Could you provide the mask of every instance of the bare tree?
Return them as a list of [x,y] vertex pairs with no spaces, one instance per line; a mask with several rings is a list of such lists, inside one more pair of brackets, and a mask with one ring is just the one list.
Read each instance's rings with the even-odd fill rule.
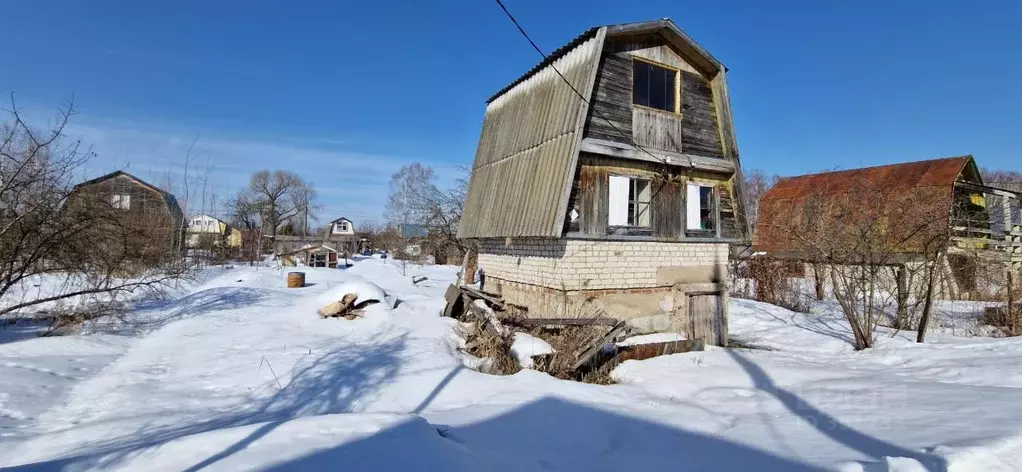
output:
[[155,291],[187,272],[187,268],[170,246],[168,239],[154,237],[146,222],[126,221],[124,213],[115,210],[108,199],[98,199],[76,193],[76,177],[93,153],[78,141],[69,141],[63,133],[73,113],[73,102],[63,107],[53,126],[39,131],[25,122],[12,96],[8,122],[0,127],[0,300],[0,314],[21,313],[30,308],[54,302],[103,298],[107,303],[126,293],[150,290]]
[[454,248],[461,256],[466,249],[462,242],[458,240],[457,233],[463,211],[468,181],[463,174],[449,189],[441,189],[435,183],[434,169],[417,162],[405,166],[391,177],[390,192],[387,207],[389,221],[395,225],[418,225],[424,228],[427,234],[426,241],[438,263],[445,263],[447,249]]
[[757,220],[757,213],[759,200],[780,178],[775,175],[768,175],[761,170],[755,169],[744,171],[743,175],[745,195],[744,193],[746,214],[750,227],[750,231],[755,231]]
[[783,228],[760,228],[765,231],[781,231],[794,240],[795,258],[824,266],[833,286],[834,295],[839,303],[853,333],[856,348],[861,349],[872,347],[874,329],[902,299],[895,287],[897,277],[891,277],[891,268],[913,264],[922,264],[926,269],[929,293],[921,297],[925,300],[920,329],[924,331],[932,299],[933,282],[948,244],[947,201],[934,196],[930,187],[895,192],[888,188],[879,188],[866,179],[821,184],[824,188],[814,188],[801,205],[794,205],[788,214],[773,219]]
[[257,203],[247,191],[243,190],[227,200],[225,206],[228,217],[234,226],[247,230],[258,230],[260,227],[260,209]]
[[234,218],[247,219],[251,217],[248,211],[255,210],[258,215],[263,233],[274,240],[281,226],[307,208],[311,209],[315,191],[310,183],[306,182],[295,173],[279,169],[274,171],[264,170],[258,171],[251,176],[249,186],[234,199]]

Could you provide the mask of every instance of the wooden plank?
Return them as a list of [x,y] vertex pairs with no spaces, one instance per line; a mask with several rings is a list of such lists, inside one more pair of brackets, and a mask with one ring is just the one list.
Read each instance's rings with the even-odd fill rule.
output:
[[471,298],[476,299],[482,299],[494,305],[498,309],[503,309],[505,305],[502,299],[496,294],[490,294],[479,290],[473,287],[462,285],[459,289]]
[[719,173],[732,174],[735,170],[734,164],[728,160],[700,155],[675,153],[652,149],[647,149],[649,154],[630,145],[591,138],[583,139],[581,148],[583,152],[606,155],[619,158],[658,163],[664,163],[693,169]]
[[656,237],[678,238],[682,236],[683,230],[683,210],[681,188],[679,181],[661,181],[654,190],[652,197],[651,212],[653,230],[652,235]]
[[679,153],[683,153],[683,121],[681,116],[673,113],[660,111],[638,106],[632,106],[632,133],[635,144],[644,148]]
[[507,324],[522,326],[616,326],[622,322],[614,318],[517,318],[508,320]]
[[714,326],[714,316],[717,312],[717,295],[691,295],[688,300],[691,325],[688,335],[691,338],[715,339]]
[[701,338],[696,339],[667,342],[663,342],[616,347],[617,352],[611,362],[618,363],[628,360],[644,360],[659,356],[696,351],[701,351],[705,350],[705,341]]
[[595,357],[605,345],[613,341],[616,336],[625,330],[625,321],[619,321],[606,335],[601,338],[589,348],[578,356],[576,361],[572,365],[570,369],[572,371],[576,371],[581,367],[585,365]]
[[606,234],[608,221],[607,216],[607,175],[598,167],[582,165],[580,170],[581,214],[580,232],[597,235]]

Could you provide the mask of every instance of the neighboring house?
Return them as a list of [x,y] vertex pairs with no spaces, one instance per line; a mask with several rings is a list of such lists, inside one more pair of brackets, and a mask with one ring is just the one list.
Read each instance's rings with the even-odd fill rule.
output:
[[123,215],[123,221],[138,232],[140,237],[139,246],[143,245],[142,239],[147,249],[154,248],[161,253],[179,250],[181,245],[183,217],[181,209],[174,195],[124,171],[117,171],[82,183],[76,186],[69,197],[70,204],[93,204],[106,205]]
[[331,222],[328,228],[329,235],[355,235],[354,224],[348,218],[341,217]]
[[317,245],[305,247],[286,253],[278,255],[282,266],[296,266],[319,267],[337,268],[338,264],[338,252],[333,248],[326,245],[321,244]]
[[[920,261],[931,246],[923,246],[922,241],[935,241],[943,235],[950,235],[949,259],[978,256],[1013,263],[1016,269],[1022,264],[1022,219],[1019,214],[1019,193],[984,185],[976,163],[970,155],[782,178],[760,199],[756,234],[753,247],[754,251],[788,259],[803,259],[812,252],[806,245],[811,244],[793,230],[793,222],[805,215],[817,214],[820,208],[834,208],[844,212],[843,220],[854,226],[856,214],[844,208],[867,205],[868,200],[860,190],[867,187],[899,210],[910,204],[919,214],[907,213],[927,225],[895,221],[915,233],[898,242],[899,259],[910,264]],[[962,271],[968,268],[975,272],[975,264],[952,263],[947,270],[953,271],[946,297],[960,290],[969,291],[976,276]],[[867,212],[861,213],[877,220],[877,215]]]
[[360,239],[355,233],[355,229],[351,220],[342,217],[332,221],[321,234],[311,234],[304,237],[300,235],[277,235],[275,239],[275,245],[274,249],[277,254],[289,253],[305,246],[325,244],[337,251],[347,254],[353,254],[360,250]]
[[198,214],[190,217],[186,224],[186,242],[189,248],[194,248],[199,247],[203,244],[202,239],[206,237],[210,238],[213,245],[218,246],[223,243],[229,248],[240,248],[242,244],[242,236],[241,232],[222,220],[205,214]]
[[489,99],[458,236],[478,248],[477,264],[486,273],[485,290],[499,294],[509,303],[527,308],[529,317],[591,316],[598,312],[655,330],[672,330],[722,346],[727,340],[726,278],[729,244],[747,241],[748,231],[743,211],[740,167],[726,77],[727,68],[667,19],[654,21],[597,27],[584,32]]

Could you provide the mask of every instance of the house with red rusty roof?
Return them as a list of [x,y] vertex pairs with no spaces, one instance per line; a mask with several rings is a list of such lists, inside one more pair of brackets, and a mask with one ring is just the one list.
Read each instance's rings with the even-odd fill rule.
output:
[[[758,222],[752,248],[759,254],[768,254],[779,258],[828,263],[865,264],[870,261],[854,260],[853,251],[844,251],[844,261],[840,251],[820,251],[813,239],[814,226],[842,226],[848,233],[869,231],[882,236],[893,254],[882,264],[898,265],[926,259],[936,251],[946,250],[949,258],[970,256],[1005,262],[1017,270],[1022,263],[1022,224],[1019,213],[1020,193],[985,185],[974,158],[968,155],[790,177],[779,180],[759,201]],[[954,276],[966,291],[969,275],[958,273]],[[817,227],[830,238],[840,237],[835,230]],[[864,241],[862,234],[848,234],[850,240]]]

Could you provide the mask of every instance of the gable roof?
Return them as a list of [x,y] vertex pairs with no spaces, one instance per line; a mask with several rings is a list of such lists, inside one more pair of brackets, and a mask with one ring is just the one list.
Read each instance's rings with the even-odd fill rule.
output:
[[949,220],[955,183],[965,172],[974,183],[983,183],[972,155],[952,157],[781,178],[760,200],[757,215],[757,227],[754,237],[754,250],[776,253],[797,253],[799,243],[790,234],[791,228],[786,226],[787,222],[797,215],[810,203],[810,199],[822,199],[835,202],[845,198],[862,185],[867,185],[884,195],[893,197],[910,195],[927,201],[929,209],[933,209],[932,219]]
[[353,221],[349,219],[344,217],[340,217],[330,222],[331,224],[334,223],[341,221],[346,221],[350,223]]
[[204,213],[198,213],[194,214],[188,218],[190,220],[199,217],[203,217],[211,219],[216,221],[229,227],[233,227],[231,224],[224,220]]
[[73,188],[74,191],[111,179],[122,176],[126,177],[160,194],[168,206],[172,208],[177,208],[180,212],[180,208],[176,198],[174,195],[151,184],[133,175],[122,170],[118,170],[108,174],[80,183]]
[[661,33],[673,45],[684,51],[709,72],[717,70],[726,69],[721,63],[683,31],[669,17],[658,20],[628,23],[591,27],[562,46],[547,54],[545,58],[525,73],[514,80],[487,99],[486,103],[490,103],[519,84],[531,77],[587,40],[593,38],[601,28],[605,28],[607,37],[656,33]]

